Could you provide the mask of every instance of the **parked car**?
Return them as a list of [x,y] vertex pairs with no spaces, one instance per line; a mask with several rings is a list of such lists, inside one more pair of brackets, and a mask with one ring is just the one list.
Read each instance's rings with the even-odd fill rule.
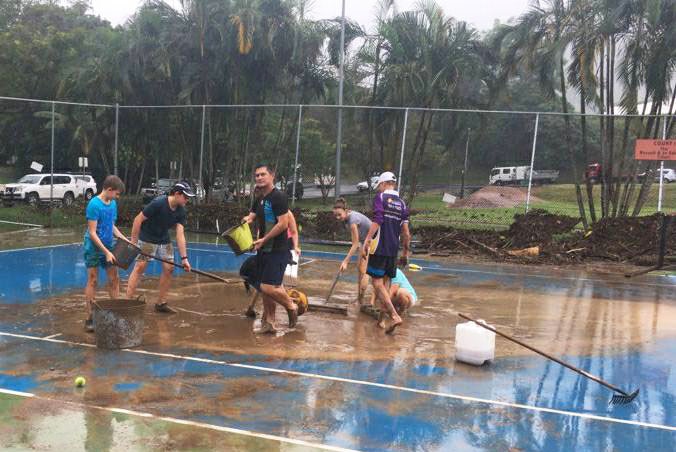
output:
[[372,176],[369,181],[365,181],[359,182],[356,186],[357,190],[360,192],[368,191],[369,189],[373,189],[377,186],[378,182],[379,176]]
[[[168,195],[170,190],[180,179],[161,178],[155,183],[153,183],[151,188],[143,188],[141,189],[144,204],[148,203],[158,196],[163,195]],[[200,200],[205,200],[205,190],[197,181],[188,180],[188,181],[194,189],[196,194],[196,198]]]
[[558,179],[559,175],[559,170],[533,170],[531,177],[530,166],[511,166],[509,167],[496,167],[491,169],[489,179],[489,185],[519,185],[530,180],[534,183],[552,183]]
[[79,191],[78,196],[82,195],[86,201],[90,200],[96,195],[97,191],[97,185],[95,179],[90,175],[80,175],[74,174],[75,179],[80,187],[81,187]]
[[3,203],[12,203],[16,201],[22,201],[35,205],[42,201],[50,201],[61,200],[66,207],[72,205],[76,198],[84,195],[87,186],[76,180],[75,176],[67,174],[54,174],[53,185],[52,189],[50,174],[31,174],[23,176],[17,183],[6,184],[2,196]]
[[[672,169],[664,168],[663,171],[663,179],[664,183],[670,183],[676,181],[676,170]],[[658,168],[657,170],[653,171],[655,181],[659,183],[660,177],[660,173]],[[645,178],[647,173],[641,173],[637,176],[640,181],[643,181]]]

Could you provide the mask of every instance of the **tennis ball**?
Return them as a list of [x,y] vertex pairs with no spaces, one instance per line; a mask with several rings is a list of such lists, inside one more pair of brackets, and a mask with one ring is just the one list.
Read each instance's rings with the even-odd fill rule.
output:
[[81,376],[77,376],[79,377],[76,377],[75,382],[76,387],[83,387],[85,386],[86,382],[85,378]]

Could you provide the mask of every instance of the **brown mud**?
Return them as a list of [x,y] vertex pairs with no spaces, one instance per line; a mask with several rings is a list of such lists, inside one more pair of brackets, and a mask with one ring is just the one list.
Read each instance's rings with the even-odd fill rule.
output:
[[[670,290],[656,291],[651,300],[639,301],[593,297],[573,284],[567,293],[549,294],[524,288],[521,282],[515,281],[513,285],[487,280],[470,285],[460,285],[463,275],[446,275],[424,271],[408,273],[421,301],[404,316],[404,325],[392,336],[386,336],[371,317],[360,313],[356,304],[350,304],[348,316],[310,311],[301,317],[297,328],[286,330],[286,313],[279,307],[276,320],[283,331],[276,335],[254,334],[255,322],[245,317],[244,312],[250,298],[242,287],[215,283],[193,275],[182,274],[175,279],[168,300],[179,313],[171,315],[155,313],[152,307],[157,295],[158,278],[146,278],[139,287],[147,302],[143,349],[186,354],[203,351],[291,359],[378,360],[428,358],[445,360],[453,357],[455,325],[462,320],[455,314],[459,311],[486,320],[505,332],[555,354],[595,354],[623,350],[664,337],[676,337],[676,304]],[[62,334],[57,338],[94,344],[94,336],[83,331],[84,305],[82,292],[78,291],[49,298],[32,305],[0,305],[0,314],[8,321],[25,322],[26,318],[41,319],[40,335]],[[338,262],[318,260],[301,268],[299,288],[307,293],[311,302],[321,302],[332,282],[328,275],[337,270]],[[337,286],[332,302],[350,303],[356,299],[356,283],[344,279]],[[526,355],[531,353],[508,341],[497,338],[496,356]],[[98,297],[108,297],[104,290],[99,290]]]

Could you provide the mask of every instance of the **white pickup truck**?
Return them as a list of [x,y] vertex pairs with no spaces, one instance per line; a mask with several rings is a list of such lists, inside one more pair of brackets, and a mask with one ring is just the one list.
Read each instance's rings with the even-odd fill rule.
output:
[[[496,167],[491,169],[489,179],[489,185],[520,185],[527,182],[530,178],[530,166],[511,166],[509,167]],[[558,179],[559,175],[559,170],[534,170],[532,176],[532,182],[538,184],[552,183]]]
[[96,193],[96,183],[91,175],[55,174],[53,182],[53,192],[51,188],[51,178],[50,174],[31,174],[23,176],[18,182],[14,183],[6,184],[4,190],[0,194],[4,203],[11,203],[17,201],[22,201],[35,205],[42,201],[58,200],[62,200],[64,206],[68,206],[72,205],[76,198],[83,197],[87,200],[91,199]]

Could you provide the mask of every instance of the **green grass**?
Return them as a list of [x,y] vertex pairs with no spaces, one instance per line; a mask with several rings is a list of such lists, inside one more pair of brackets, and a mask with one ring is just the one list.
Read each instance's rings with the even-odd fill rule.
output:
[[14,182],[15,180],[14,173],[14,169],[11,167],[0,167],[0,184],[4,184]]
[[[23,204],[15,204],[14,206],[8,207],[0,205],[0,220],[22,223],[26,223],[47,226],[50,224],[50,213],[48,208],[40,208],[40,209]],[[54,208],[51,219],[53,227],[85,226],[85,220],[83,215],[76,214],[69,210],[64,210],[60,208]],[[5,223],[6,228],[10,226]]]

